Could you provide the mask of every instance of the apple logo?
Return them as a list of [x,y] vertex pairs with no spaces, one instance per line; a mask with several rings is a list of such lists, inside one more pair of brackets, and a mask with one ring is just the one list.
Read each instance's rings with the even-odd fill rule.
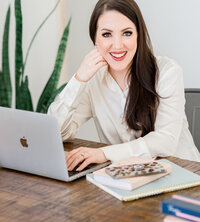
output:
[[27,140],[23,135],[23,138],[20,138],[20,142],[23,147],[28,148]]

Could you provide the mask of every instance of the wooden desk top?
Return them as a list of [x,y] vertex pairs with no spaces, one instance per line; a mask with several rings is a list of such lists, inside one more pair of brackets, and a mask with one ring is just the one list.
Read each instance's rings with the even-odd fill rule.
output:
[[[0,169],[0,222],[27,222],[38,221],[57,222],[70,221],[85,222],[106,222],[117,221],[124,222],[133,221],[140,222],[149,221],[153,222],[162,221],[165,215],[160,213],[160,204],[162,200],[169,198],[173,194],[177,192],[166,193],[129,202],[122,202],[87,181],[84,177],[72,182],[68,183],[15,171],[6,169]],[[187,161],[172,157],[168,157],[169,160],[187,169],[200,175],[200,164],[196,162]],[[105,144],[102,144],[77,139],[64,145],[66,150],[80,146],[99,147],[103,146]],[[180,191],[178,192],[195,197],[200,197],[200,186]]]

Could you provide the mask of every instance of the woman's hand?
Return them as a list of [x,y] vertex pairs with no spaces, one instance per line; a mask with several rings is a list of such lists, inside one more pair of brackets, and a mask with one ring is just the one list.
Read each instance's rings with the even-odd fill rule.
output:
[[91,51],[91,52],[86,55],[84,59],[75,76],[76,79],[80,81],[85,81],[85,82],[91,79],[100,68],[106,65],[107,65],[107,63],[103,57],[102,57],[97,48],[96,48]]
[[80,147],[69,152],[66,158],[67,166],[69,171],[73,170],[76,165],[77,167],[77,164],[82,163],[77,169],[77,171],[80,171],[90,164],[93,163],[103,163],[107,161],[107,159],[104,154],[102,150],[101,149],[82,147]]

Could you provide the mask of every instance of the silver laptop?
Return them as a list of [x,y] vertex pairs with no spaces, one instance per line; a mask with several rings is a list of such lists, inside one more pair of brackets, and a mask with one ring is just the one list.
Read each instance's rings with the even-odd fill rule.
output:
[[60,132],[56,118],[50,115],[33,112],[19,110],[8,108],[0,107],[0,165],[3,167],[16,170],[51,178],[64,181],[71,181],[108,165],[109,163],[107,162],[103,164],[93,164],[81,172],[73,171],[68,172],[65,159],[66,154],[64,150]]

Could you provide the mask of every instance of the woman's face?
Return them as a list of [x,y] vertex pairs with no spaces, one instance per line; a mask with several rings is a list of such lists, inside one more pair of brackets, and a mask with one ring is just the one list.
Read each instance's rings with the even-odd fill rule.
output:
[[127,17],[119,12],[114,10],[110,10],[103,13],[99,18],[97,24],[96,40],[95,42],[101,54],[107,62],[110,73],[121,74],[126,74],[131,66],[133,58],[137,49],[137,32],[135,24]]

